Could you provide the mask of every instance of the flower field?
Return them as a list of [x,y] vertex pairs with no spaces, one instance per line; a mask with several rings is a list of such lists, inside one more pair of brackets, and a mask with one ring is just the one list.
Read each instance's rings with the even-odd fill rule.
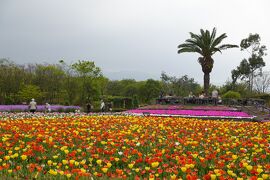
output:
[[192,109],[187,110],[183,109],[169,110],[171,109],[158,109],[160,110],[154,109],[134,109],[126,111],[127,114],[132,114],[136,115],[137,114],[139,115],[144,113],[148,113],[152,115],[174,115],[192,117],[214,117],[233,118],[252,118],[254,117],[250,115],[245,112],[238,111],[232,110],[213,110],[207,109],[203,110],[197,109],[190,110]]
[[14,118],[8,118],[0,121],[0,178],[11,179],[30,179],[34,178],[41,179],[62,179],[69,178],[73,179],[81,177],[98,179],[111,178],[146,179],[238,179],[269,179],[270,171],[270,123],[220,121],[166,117],[114,116],[90,116],[74,114],[64,114],[51,116],[18,116]]

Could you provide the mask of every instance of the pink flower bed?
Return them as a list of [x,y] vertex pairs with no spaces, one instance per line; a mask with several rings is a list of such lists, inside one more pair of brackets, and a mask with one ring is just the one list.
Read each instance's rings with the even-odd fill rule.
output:
[[181,105],[163,105],[157,104],[155,105],[150,105],[138,108],[141,109],[148,109],[146,110],[151,109],[157,109],[155,110],[160,109],[167,109],[171,110],[176,109],[182,109],[185,107]]
[[195,116],[199,116],[220,117],[246,117],[248,118],[253,117],[248,114],[244,112],[230,111],[212,110],[151,110],[143,109],[145,110],[139,109],[133,109],[135,110],[130,110],[125,112],[130,113],[140,114],[147,113],[153,114],[170,115],[178,115]]
[[154,105],[150,105],[138,108],[138,109],[145,110],[178,110],[208,110],[225,111],[237,111],[237,109],[230,107],[222,105],[215,106],[213,105],[209,105],[201,106],[203,105],[198,106],[182,105],[163,105],[158,104]]
[[235,111],[238,109],[234,108],[225,106],[194,106],[189,109],[200,110],[215,110],[230,111]]

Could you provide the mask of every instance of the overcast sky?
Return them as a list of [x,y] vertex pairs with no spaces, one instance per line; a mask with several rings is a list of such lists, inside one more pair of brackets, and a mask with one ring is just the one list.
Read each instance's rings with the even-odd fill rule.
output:
[[[138,79],[145,77],[150,78],[159,78],[162,70],[173,76],[187,75],[194,78],[197,82],[202,83],[203,75],[201,68],[197,61],[198,54],[177,54],[177,46],[190,37],[189,32],[199,33],[200,28],[212,30],[213,27],[217,27],[217,34],[227,33],[228,37],[223,43],[240,44],[241,39],[248,37],[249,33],[259,33],[263,44],[270,48],[270,27],[269,23],[270,11],[270,0],[229,0],[225,1],[209,0],[0,0],[0,58],[7,58],[19,64],[28,63],[57,63],[61,58],[70,64],[78,60],[90,60],[95,61],[96,65],[102,68],[104,73],[111,76],[116,72],[128,77],[128,72]],[[230,78],[230,73],[247,54],[237,49],[229,49],[220,54],[214,55],[215,64],[211,76],[211,83],[220,85]],[[268,55],[265,59],[267,66],[264,70],[269,70],[270,60]]]

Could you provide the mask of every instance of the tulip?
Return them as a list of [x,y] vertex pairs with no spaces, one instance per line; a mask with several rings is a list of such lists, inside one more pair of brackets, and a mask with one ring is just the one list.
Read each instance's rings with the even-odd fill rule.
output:
[[105,168],[105,167],[101,169],[103,172],[103,173],[107,173],[108,169],[109,168]]
[[158,167],[159,166],[159,162],[154,162],[150,164],[152,165],[151,166],[154,168]]
[[101,161],[100,159],[96,161],[98,165],[101,165],[102,161],[102,159]]

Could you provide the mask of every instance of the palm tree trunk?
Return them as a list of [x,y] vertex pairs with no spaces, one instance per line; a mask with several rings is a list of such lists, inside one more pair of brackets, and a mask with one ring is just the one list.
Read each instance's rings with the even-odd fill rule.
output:
[[204,73],[204,92],[206,95],[207,97],[209,93],[208,94],[209,87],[210,77],[210,73]]

